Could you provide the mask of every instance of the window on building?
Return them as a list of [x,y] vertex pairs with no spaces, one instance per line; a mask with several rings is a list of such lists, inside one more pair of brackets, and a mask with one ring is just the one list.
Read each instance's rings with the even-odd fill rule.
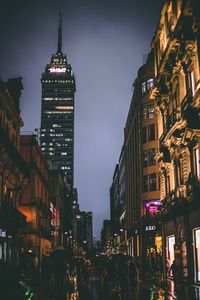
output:
[[142,85],[142,94],[143,96],[146,92],[146,82],[143,82]]
[[182,166],[180,160],[178,159],[175,164],[175,177],[176,185],[178,186],[182,184],[183,184],[182,168]]
[[148,79],[147,82],[147,91],[150,90],[150,89],[153,85],[153,79]]
[[143,116],[143,120],[146,120],[147,118],[147,109],[146,105],[147,104],[143,105],[143,110],[142,114]]
[[195,82],[194,75],[194,71],[192,71],[194,70],[190,71],[190,80],[191,84],[190,82],[192,92],[192,96],[194,96],[195,92]]
[[149,166],[155,165],[156,164],[155,159],[155,148],[151,148],[153,149],[149,149],[148,152],[148,160]]
[[148,190],[148,176],[146,175],[144,176],[143,177],[143,192],[147,192]]
[[143,165],[144,169],[146,166],[147,168],[148,162],[147,150],[143,151]]
[[154,105],[151,101],[151,103],[148,103],[147,106],[147,111],[148,119],[153,119],[154,117]]
[[161,190],[161,185],[160,174],[158,177],[158,189]]
[[155,191],[156,189],[156,174],[154,173],[149,175],[149,179],[150,191]]
[[146,143],[147,140],[146,127],[143,127],[142,130],[142,142],[145,143]]
[[200,177],[200,164],[199,149],[197,148],[195,149],[194,150],[194,168],[195,174],[199,179]]
[[166,194],[170,193],[170,176],[168,175],[166,175]]
[[187,70],[186,73],[186,83],[187,89],[191,89],[192,93],[192,96],[194,96],[195,90],[195,86],[194,71],[192,70]]
[[155,124],[152,124],[148,126],[148,141],[151,141],[155,140]]

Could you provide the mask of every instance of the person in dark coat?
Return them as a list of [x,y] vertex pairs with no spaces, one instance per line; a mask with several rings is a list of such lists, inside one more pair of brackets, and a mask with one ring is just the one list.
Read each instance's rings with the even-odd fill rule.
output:
[[139,272],[134,261],[130,261],[128,267],[128,276],[129,280],[130,288],[132,295],[135,295],[138,289],[139,281]]
[[121,296],[123,300],[127,299],[128,291],[128,264],[125,260],[121,262],[118,267],[118,275],[120,288],[121,292]]

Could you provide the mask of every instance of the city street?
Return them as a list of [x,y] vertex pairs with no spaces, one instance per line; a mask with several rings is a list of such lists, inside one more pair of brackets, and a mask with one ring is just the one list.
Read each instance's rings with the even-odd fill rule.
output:
[[[127,286],[127,294],[123,297],[121,293],[120,287],[116,285],[112,290],[108,290],[107,287],[103,286],[98,277],[95,273],[91,273],[89,280],[88,290],[86,290],[81,296],[77,290],[73,293],[67,293],[66,300],[176,300],[200,300],[200,287],[194,286],[188,286],[184,284],[178,284],[175,289],[173,280],[167,280],[165,287],[163,283],[159,285],[153,282],[152,280],[140,281],[137,286],[133,289],[133,293],[130,292],[130,287]],[[51,298],[45,298],[45,293],[41,292],[40,297],[33,298],[36,300],[54,300]]]
[[167,284],[166,288],[157,285],[150,282],[145,282],[141,281],[138,287],[136,287],[134,295],[128,295],[126,299],[121,298],[120,293],[113,291],[113,294],[111,298],[106,298],[105,292],[100,285],[98,280],[92,275],[90,283],[90,288],[92,297],[90,298],[93,300],[116,299],[117,300],[144,300],[171,300],[175,299],[186,300],[200,300],[200,287],[190,287],[181,285],[177,287],[176,292],[174,289],[174,285],[173,281],[169,280]]
[[9,0],[1,2],[0,17],[0,201],[0,300],[200,300],[200,0],[125,0],[93,0],[23,1]]
[[120,256],[115,254],[114,259],[106,257],[98,264],[98,260],[92,264],[87,260],[80,257],[71,259],[66,263],[64,269],[60,263],[53,266],[49,259],[49,264],[39,277],[39,273],[35,281],[26,275],[18,284],[9,285],[4,291],[3,286],[1,295],[3,300],[60,300],[176,300],[200,300],[200,286],[189,285],[185,282],[177,283],[175,286],[173,279],[161,280],[163,274],[156,274],[153,270],[144,278],[141,273],[139,278],[131,277],[131,271],[130,266],[133,261],[125,255],[120,262],[115,258]]
[[188,287],[181,285],[177,288],[175,292],[174,285],[173,281],[168,281],[168,285],[166,288],[158,286],[150,282],[143,282],[142,280],[137,288],[136,286],[134,295],[129,294],[126,298],[122,298],[119,292],[113,291],[112,297],[106,297],[105,292],[100,285],[98,281],[95,277],[91,277],[91,296],[92,294],[91,300],[103,300],[107,299],[120,300],[171,300],[175,299],[186,300],[200,300],[200,288],[196,287]]

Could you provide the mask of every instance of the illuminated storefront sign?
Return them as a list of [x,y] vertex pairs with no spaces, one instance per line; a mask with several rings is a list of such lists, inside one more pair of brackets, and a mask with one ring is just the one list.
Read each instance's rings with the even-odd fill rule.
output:
[[60,226],[60,222],[59,211],[53,206],[52,202],[50,202],[50,206],[51,218],[51,225],[55,227],[59,227]]
[[61,68],[60,68],[53,67],[49,69],[50,71],[50,73],[65,73],[66,72],[66,68],[65,67]]
[[154,225],[146,225],[145,227],[145,231],[155,231],[156,230],[156,226]]

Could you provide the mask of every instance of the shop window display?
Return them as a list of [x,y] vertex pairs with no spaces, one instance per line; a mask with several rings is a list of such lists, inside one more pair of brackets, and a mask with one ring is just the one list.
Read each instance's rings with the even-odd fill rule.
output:
[[200,228],[198,228],[193,230],[194,234],[193,233],[194,243],[194,262],[195,278],[195,282],[200,282]]
[[[166,242],[167,248],[166,259],[166,263],[167,271],[168,272],[174,260],[175,256],[174,249],[175,241],[175,237],[173,234],[172,236],[168,236],[166,240],[167,244]],[[171,273],[168,275],[172,275]]]

